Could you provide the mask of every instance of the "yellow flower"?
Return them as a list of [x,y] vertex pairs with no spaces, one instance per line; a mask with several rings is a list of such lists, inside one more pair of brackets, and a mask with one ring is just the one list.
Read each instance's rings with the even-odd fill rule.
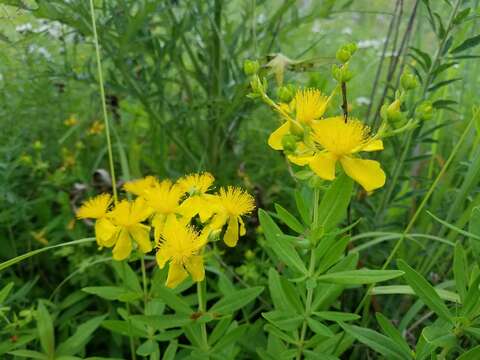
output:
[[154,213],[152,220],[152,225],[154,228],[154,234],[155,242],[159,240],[162,230],[168,215],[175,214],[178,212],[180,201],[183,195],[183,190],[178,185],[174,184],[169,180],[163,180],[155,186],[145,191],[144,196],[149,207],[153,209]]
[[143,198],[139,197],[132,202],[124,200],[118,203],[115,207],[108,215],[115,227],[114,230],[115,247],[113,249],[113,258],[116,260],[122,260],[126,258],[130,255],[132,248],[132,239],[136,242],[143,253],[149,253],[152,249],[152,245],[150,239],[150,227],[141,223],[151,215],[151,210],[146,204]]
[[242,189],[229,186],[227,189],[221,187],[217,196],[213,199],[215,208],[215,214],[209,226],[213,229],[220,229],[224,224],[228,223],[224,237],[224,241],[228,247],[233,247],[237,244],[239,237],[245,235],[246,232],[244,224],[241,216],[245,215],[254,210],[255,206],[253,197]]
[[346,174],[361,185],[367,191],[371,191],[381,187],[385,184],[386,176],[378,161],[360,159],[353,155],[364,150],[366,152],[383,150],[383,144],[382,140],[376,139],[369,134],[369,128],[357,119],[350,118],[347,122],[342,116],[337,116],[320,121],[313,125],[313,141],[323,149],[314,155],[309,163],[310,168],[320,177],[327,180],[333,180],[335,177],[335,171],[336,161],[340,162]]
[[203,194],[207,192],[210,188],[215,180],[213,176],[209,172],[200,173],[190,174],[185,176],[181,178],[177,181],[178,186],[182,189],[182,191],[191,195],[196,194]]
[[104,130],[105,126],[103,123],[97,120],[95,120],[92,124],[88,130],[88,134],[93,135],[100,134]]
[[68,127],[72,127],[78,124],[78,119],[74,116],[76,115],[71,115],[69,118],[64,121],[64,125]]
[[163,268],[168,261],[170,261],[168,276],[166,282],[166,286],[170,288],[174,288],[187,278],[189,272],[194,282],[204,281],[205,273],[203,257],[200,252],[205,243],[194,230],[193,228],[182,223],[174,216],[170,216],[166,221],[158,247],[156,258],[159,267]]
[[[296,124],[292,124],[292,120],[288,120],[271,134],[268,140],[269,146],[276,150],[283,150],[282,138],[286,135],[292,133],[292,126],[300,127],[302,125],[306,125],[310,126],[316,120],[320,119],[326,111],[329,102],[329,98],[321,94],[320,90],[314,89],[297,90],[295,97],[292,101],[289,107],[291,110],[295,110],[295,118]],[[285,106],[280,107],[285,113]]]
[[114,236],[116,228],[114,224],[109,220],[107,216],[109,208],[112,202],[111,194],[104,193],[86,201],[84,203],[78,210],[76,215],[78,219],[83,219],[88,218],[96,220],[95,225],[95,234],[98,245],[102,247],[112,247],[115,241]]
[[144,196],[147,190],[149,190],[159,185],[159,181],[153,176],[147,176],[144,178],[138,179],[126,182],[123,186],[123,187],[125,191],[138,196]]
[[212,196],[214,196],[207,193],[214,181],[214,177],[209,172],[199,174],[193,174],[187,175],[179,179],[177,183],[184,193],[188,193],[189,197],[183,201],[179,208],[179,214],[183,216],[185,220],[189,220],[199,214],[201,222],[205,222],[213,215]]

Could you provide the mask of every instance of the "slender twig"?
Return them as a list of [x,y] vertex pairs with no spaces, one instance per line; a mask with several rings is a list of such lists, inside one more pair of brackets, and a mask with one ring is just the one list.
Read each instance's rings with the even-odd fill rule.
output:
[[348,108],[347,91],[346,82],[342,81],[341,83],[342,101],[342,107],[344,118],[344,122],[347,123],[348,117]]
[[94,5],[93,4],[93,0],[90,0],[90,7],[92,27],[93,34],[95,47],[97,67],[98,73],[99,87],[101,98],[102,107],[103,115],[105,126],[105,131],[107,144],[107,148],[109,160],[110,174],[111,178],[114,201],[116,204],[118,201],[115,171],[114,167],[112,146],[111,141],[110,131],[110,127],[107,109],[103,78],[103,74],[101,60],[100,50],[97,31],[96,26]]
[[373,104],[375,95],[379,81],[383,66],[386,54],[391,37],[395,22],[398,20],[399,23],[400,19],[398,18],[397,11],[401,0],[396,0],[395,7],[393,12],[394,14],[390,22],[383,48],[379,63],[376,72],[370,95],[370,100],[367,111],[366,115],[366,119],[369,119]]

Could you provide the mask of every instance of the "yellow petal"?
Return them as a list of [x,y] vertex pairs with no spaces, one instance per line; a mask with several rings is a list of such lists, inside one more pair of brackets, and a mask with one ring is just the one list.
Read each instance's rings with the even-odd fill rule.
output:
[[125,229],[121,229],[116,244],[113,250],[113,259],[118,260],[118,261],[126,259],[130,255],[132,246],[129,234]]
[[171,262],[170,265],[168,274],[166,282],[166,286],[170,288],[174,288],[178,285],[188,277],[188,273],[187,272],[183,267],[182,265],[175,262]]
[[239,217],[238,220],[240,227],[240,236],[244,236],[246,234],[246,230],[245,225],[241,217]]
[[383,142],[383,141],[378,139],[376,140],[370,141],[365,147],[361,148],[361,151],[369,151],[367,152],[374,151],[379,151],[384,149]]
[[269,137],[268,141],[268,145],[274,149],[275,150],[282,150],[283,148],[282,141],[283,137],[289,133],[290,129],[289,122],[287,121],[272,133]]
[[115,235],[118,229],[111,221],[106,218],[101,218],[96,221],[95,226],[95,233],[98,245],[104,247],[111,247],[115,244],[116,239]]
[[209,225],[212,230],[216,230],[222,228],[224,224],[228,221],[228,217],[227,215],[223,213],[220,213],[215,215]]
[[156,259],[157,263],[161,269],[163,269],[166,263],[170,258],[170,257],[166,249],[164,248],[159,248],[156,254]]
[[313,159],[309,164],[310,168],[321,178],[327,180],[331,180],[335,179],[335,166],[337,159],[332,153],[326,152],[328,153],[319,153],[315,155]]
[[230,247],[234,247],[237,243],[239,238],[239,228],[238,221],[236,217],[230,217],[228,223],[227,229],[224,236],[224,241],[226,245]]
[[204,280],[205,276],[205,271],[204,267],[203,258],[201,255],[197,255],[190,258],[185,262],[185,266],[188,271],[191,275],[193,281],[199,282]]
[[167,217],[163,214],[156,213],[152,219],[151,223],[154,229],[154,238],[155,242],[158,242],[161,236],[164,226],[166,218]]
[[138,224],[129,228],[129,232],[134,241],[136,241],[139,246],[140,250],[144,253],[149,253],[152,249],[152,245],[150,239],[150,227],[142,224]]
[[386,180],[386,176],[384,172],[381,168],[379,162],[371,160],[366,160],[350,157],[345,156],[340,159],[342,166],[345,171],[347,175],[357,182],[368,192],[372,191],[383,186]]

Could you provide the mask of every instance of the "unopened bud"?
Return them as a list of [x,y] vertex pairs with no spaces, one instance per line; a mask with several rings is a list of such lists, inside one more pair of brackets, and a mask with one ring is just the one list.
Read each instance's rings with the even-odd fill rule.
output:
[[414,89],[418,86],[418,82],[416,77],[412,74],[409,72],[404,72],[401,76],[401,78],[400,79],[402,88],[407,91],[410,90]]
[[429,120],[432,118],[433,114],[433,106],[431,102],[429,101],[424,101],[417,107],[416,112],[417,115],[420,120]]
[[392,120],[394,121],[398,120],[401,116],[400,108],[401,104],[399,99],[397,99],[387,107],[386,112],[386,113],[388,120]]
[[260,65],[258,61],[254,60],[247,60],[249,59],[245,60],[243,65],[244,73],[248,76],[253,75],[257,73],[260,67]]
[[294,91],[292,91],[292,87],[290,86],[282,86],[278,88],[277,89],[277,96],[281,102],[286,103],[290,102],[292,99],[294,95]]
[[283,150],[287,153],[291,153],[295,152],[297,145],[297,139],[294,135],[290,134],[286,134],[282,139],[282,144]]

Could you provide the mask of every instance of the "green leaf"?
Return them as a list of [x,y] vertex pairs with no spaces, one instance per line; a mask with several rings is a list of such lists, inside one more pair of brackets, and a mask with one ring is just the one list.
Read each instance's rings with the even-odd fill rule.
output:
[[453,332],[453,328],[451,324],[449,326],[445,326],[445,324],[436,324],[427,326],[423,329],[422,334],[426,341],[436,347],[442,347],[442,348],[455,346],[457,341],[456,337]]
[[293,246],[288,240],[280,236],[281,233],[274,221],[264,210],[260,209],[258,212],[260,223],[262,227],[269,246],[271,247],[280,260],[293,269],[294,269],[303,274],[307,274],[307,270],[302,260]]
[[353,180],[344,174],[341,174],[331,185],[324,195],[320,203],[318,210],[318,219],[317,224],[321,226],[328,232],[334,228],[345,218],[348,206],[349,205],[353,189]]
[[0,305],[4,303],[15,283],[11,282],[10,283],[4,286],[0,292]]
[[466,296],[467,290],[468,279],[467,274],[467,260],[465,252],[460,242],[457,242],[455,247],[453,267],[453,270],[456,287],[458,293],[462,302],[463,302]]
[[472,283],[469,288],[462,306],[460,315],[468,317],[470,319],[474,318],[479,315],[480,309],[480,300],[479,302],[480,295],[480,291],[479,287],[480,283],[480,275],[478,275]]
[[172,340],[169,344],[163,355],[162,360],[174,360],[177,351],[178,345],[178,341],[176,340]]
[[268,285],[271,298],[275,309],[280,310],[288,311],[289,310],[296,310],[290,303],[287,298],[287,296],[282,286],[282,282],[278,273],[275,269],[271,267],[268,274]]
[[319,321],[312,318],[307,318],[307,323],[309,327],[315,334],[320,335],[326,337],[331,337],[334,335],[332,331],[325,325],[323,324]]
[[351,325],[341,324],[341,327],[349,334],[354,337],[359,341],[386,357],[387,359],[392,360],[394,359],[399,360],[412,359],[412,356],[406,356],[403,349],[395,342],[389,338],[373,330],[356,326]]
[[170,289],[162,285],[156,288],[156,291],[159,298],[164,302],[172,309],[180,313],[186,314],[190,314],[193,312],[189,305],[182,298],[178,296]]
[[480,44],[480,35],[476,35],[467,39],[458,46],[451,50],[450,53],[454,54],[460,52],[467,50]]
[[[474,207],[472,210],[471,215],[469,221],[469,233],[473,234],[478,237],[480,238],[480,207]],[[470,237],[469,240],[474,255],[478,262],[480,259],[480,242],[476,239],[474,239]]]
[[140,293],[134,292],[125,288],[121,287],[111,286],[99,286],[95,287],[89,287],[81,288],[84,292],[95,295],[108,300],[117,300],[127,302],[131,302],[140,299],[143,295]]
[[406,263],[402,260],[398,260],[398,267],[405,272],[405,278],[407,282],[412,288],[417,296],[433,311],[439,316],[447,320],[452,321],[452,316],[450,312],[433,287],[418,273]]
[[242,338],[242,337],[245,332],[249,327],[248,325],[240,325],[242,326],[238,326],[231,330],[219,340],[217,344],[213,347],[213,353],[222,351],[229,346],[234,343],[238,341]]
[[46,360],[48,359],[47,355],[44,354],[36,351],[28,350],[16,350],[8,353],[8,354],[22,358]]
[[[375,295],[385,295],[400,294],[415,295],[415,293],[411,286],[405,285],[391,285],[387,286],[382,286],[374,287],[370,292],[370,294]],[[441,299],[448,301],[454,302],[459,304],[461,303],[459,295],[453,292],[443,289],[435,288],[435,290]]]
[[403,350],[406,357],[411,357],[412,352],[408,344],[403,337],[397,328],[391,324],[391,323],[385,316],[380,313],[376,313],[376,318],[382,329],[385,334],[397,344]]
[[4,262],[0,263],[0,271],[2,271],[9,267],[29,258],[39,254],[56,248],[74,245],[81,244],[89,242],[94,242],[96,238],[84,238],[82,239],[76,240],[68,242],[50,246],[39,249],[34,250],[16,257],[8,260]]
[[72,336],[68,338],[58,346],[56,351],[56,355],[73,355],[81,351],[87,343],[90,337],[101,324],[106,317],[106,315],[95,317],[80,325]]
[[478,345],[473,348],[465,352],[456,359],[458,360],[476,360],[480,359],[480,345]]
[[296,192],[295,190],[295,200],[297,209],[300,214],[302,219],[305,224],[310,224],[311,220],[310,212],[308,207],[305,203],[304,197],[303,196],[301,192],[297,190]]
[[280,205],[279,204],[275,204],[275,208],[278,216],[289,228],[300,234],[302,234],[305,230],[304,226],[297,220],[297,218]]
[[360,316],[356,314],[350,313],[331,311],[320,311],[316,312],[313,312],[313,314],[325,320],[339,322],[352,321],[357,320],[361,318]]
[[54,328],[52,319],[50,314],[44,305],[44,302],[40,301],[36,311],[37,325],[38,334],[43,351],[47,354],[48,358],[54,358],[55,348]]
[[223,314],[229,314],[243,307],[254,300],[263,292],[264,288],[260,286],[235,291],[227,295],[221,299],[210,308],[208,312]]
[[130,317],[132,321],[140,323],[151,327],[156,330],[163,330],[178,327],[182,327],[193,321],[185,315],[163,315],[133,315]]
[[262,313],[262,316],[271,323],[276,326],[280,329],[286,331],[293,331],[299,328],[303,321],[304,317],[300,315],[295,315],[297,314],[289,312],[276,310],[274,311]]
[[405,273],[403,271],[393,270],[380,270],[361,269],[357,270],[353,270],[330,273],[318,276],[316,280],[323,282],[348,285],[353,285],[370,284],[390,280],[401,276]]
[[264,330],[269,333],[287,342],[292,344],[296,344],[297,342],[293,337],[287,334],[276,327],[272,325],[268,324],[264,325]]
[[137,354],[145,357],[155,353],[155,352],[159,353],[159,348],[158,344],[154,341],[149,339],[139,346],[136,351]]
[[142,337],[146,338],[149,336],[147,332],[134,326],[130,323],[126,321],[120,320],[106,320],[102,322],[102,327],[103,327],[111,331],[122,335],[127,337],[131,335],[137,337]]
[[[333,265],[339,261],[342,258],[346,248],[350,241],[350,237],[343,237],[342,239],[336,240],[332,246],[329,246],[328,251],[325,251],[324,255],[318,263],[317,268],[317,273],[321,274],[329,269]],[[323,247],[323,240],[320,244],[320,247]]]

